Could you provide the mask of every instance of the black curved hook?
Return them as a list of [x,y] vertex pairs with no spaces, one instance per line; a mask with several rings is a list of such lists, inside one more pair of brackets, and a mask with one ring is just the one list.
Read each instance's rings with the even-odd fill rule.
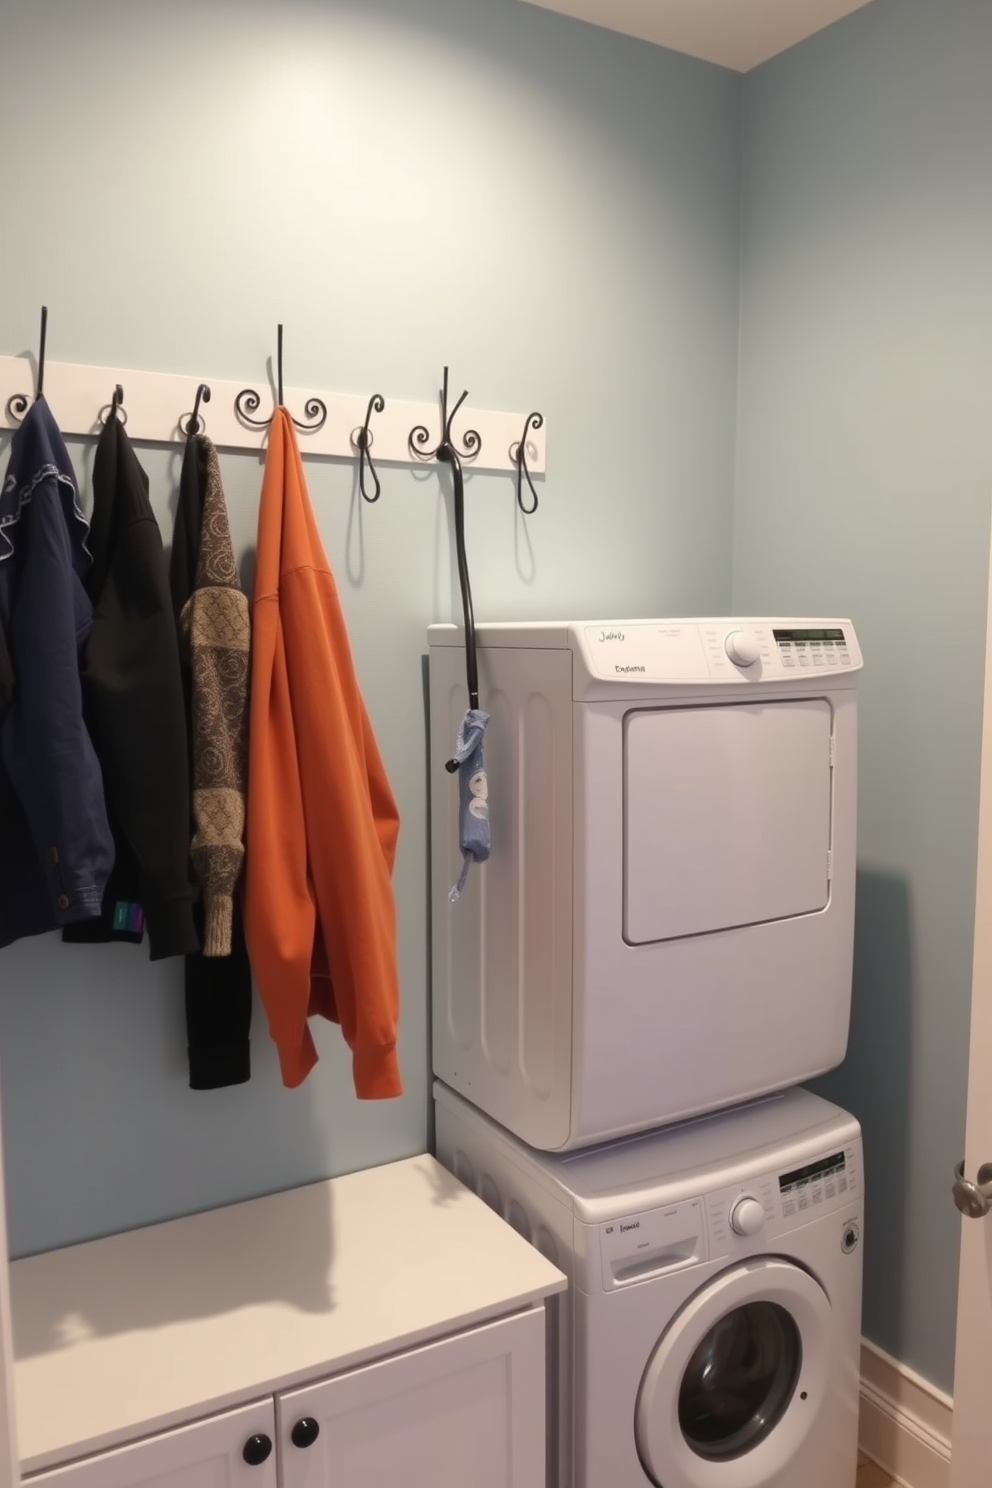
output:
[[201,403],[209,403],[211,398],[211,391],[209,385],[200,382],[197,389],[192,413],[186,417],[185,427],[180,417],[179,425],[180,429],[186,436],[187,440],[194,436],[205,431],[205,421],[201,420],[199,414]]
[[466,549],[464,521],[464,484],[460,457],[456,449],[448,443],[446,455],[440,455],[452,465],[454,485],[454,503],[456,550],[465,632],[466,678],[470,709],[479,709],[477,650],[474,616]]
[[118,418],[123,426],[127,424],[127,411],[123,407],[124,392],[122,386],[118,382],[115,386],[110,405],[104,405],[99,411],[98,418],[100,423],[105,425]]
[[[462,457],[471,458],[480,452],[482,443],[480,435],[473,429],[467,430],[463,437],[464,450],[459,450],[451,438],[453,419],[469,394],[465,390],[448,413],[448,370],[447,365],[444,370],[441,398],[441,440],[433,450],[426,449],[430,439],[429,431],[422,425],[415,426],[408,435],[408,448],[417,459],[437,459],[450,465],[453,473],[456,551],[465,633],[466,677],[470,709],[479,709],[477,650],[474,616],[466,549],[464,521],[464,482],[461,461]],[[458,767],[454,761],[448,761],[446,768],[452,771]]]
[[[47,306],[42,306],[36,381],[35,401],[43,396],[48,310]],[[30,401],[26,394],[16,393],[9,397],[5,406],[6,413],[9,418],[18,422],[22,420],[27,411]]]
[[39,343],[38,365],[35,399],[43,397],[48,311],[47,306],[41,306],[41,319]]
[[448,389],[448,367],[444,366],[443,387],[441,391],[441,438],[435,449],[427,449],[431,436],[424,425],[415,426],[408,435],[408,447],[411,453],[419,459],[429,460],[434,459],[450,462],[452,452],[470,460],[480,453],[482,445],[481,437],[475,429],[467,429],[463,436],[463,449],[458,450],[451,438],[452,423],[456,414],[468,395],[467,390],[462,393],[449,414],[447,409]]
[[[384,411],[385,401],[382,395],[376,393],[370,398],[363,425],[353,433],[352,440],[359,453],[359,484],[362,497],[371,504],[378,500],[381,493],[381,485],[371,458],[371,447],[373,439],[370,429],[370,420],[373,409],[379,413]],[[369,496],[365,484],[365,467],[366,463],[374,483],[374,495]]]
[[[241,422],[254,428],[261,429],[267,428],[272,423],[272,415],[266,419],[256,419],[251,416],[261,405],[261,397],[254,389],[244,388],[235,398],[235,412]],[[301,421],[290,414],[293,424],[302,432],[315,432],[323,426],[327,417],[327,408],[323,400],[312,396],[305,402],[304,409],[307,421]],[[276,390],[277,394],[276,407],[284,407],[283,372],[283,327],[280,323],[277,328]]]
[[[526,445],[527,435],[530,430],[539,430],[543,425],[544,421],[542,413],[535,411],[528,415],[514,456],[511,446],[511,457],[515,459],[517,467],[516,495],[519,508],[526,515],[534,514],[538,506],[538,495],[533,484],[526,460]],[[522,487],[522,478],[526,478],[533,500],[529,507],[524,505]]]

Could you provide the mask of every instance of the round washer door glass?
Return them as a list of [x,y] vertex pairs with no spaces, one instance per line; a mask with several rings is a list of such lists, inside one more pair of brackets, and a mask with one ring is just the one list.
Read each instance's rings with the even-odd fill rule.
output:
[[669,1325],[653,1350],[640,1384],[635,1410],[635,1436],[641,1463],[650,1480],[660,1488],[760,1488],[790,1467],[800,1472],[799,1455],[824,1403],[831,1344],[830,1306],[822,1287],[803,1269],[779,1258],[765,1257],[727,1269],[690,1298]]
[[732,1459],[754,1448],[777,1426],[793,1395],[801,1366],[802,1346],[798,1328],[790,1313],[778,1303],[761,1300],[742,1304],[723,1316],[709,1329],[695,1349],[683,1375],[678,1404],[679,1425],[686,1441],[700,1456],[714,1460]]

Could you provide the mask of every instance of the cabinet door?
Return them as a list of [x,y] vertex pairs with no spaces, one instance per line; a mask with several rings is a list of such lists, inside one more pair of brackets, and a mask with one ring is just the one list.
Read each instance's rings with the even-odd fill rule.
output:
[[[278,1397],[276,1403],[284,1488],[481,1488],[545,1488],[545,1310],[540,1307]],[[309,1446],[295,1446],[292,1435],[313,1438],[315,1424],[320,1430]]]
[[[273,1399],[267,1399],[30,1477],[30,1483],[48,1488],[277,1488]],[[267,1438],[272,1446],[265,1460],[256,1466],[245,1461],[246,1444],[258,1435]]]

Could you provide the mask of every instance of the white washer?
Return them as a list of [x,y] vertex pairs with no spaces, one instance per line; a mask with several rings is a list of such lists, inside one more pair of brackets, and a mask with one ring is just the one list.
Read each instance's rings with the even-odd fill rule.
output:
[[463,633],[450,626],[430,627],[434,1072],[533,1147],[554,1151],[581,1147],[749,1099],[822,1073],[844,1059],[849,1026],[855,883],[857,677],[862,660],[850,621],[781,619],[487,624],[478,626],[480,701],[492,718],[484,742],[493,853],[453,904],[447,894],[460,872],[457,781],[444,770],[466,705]]
[[549,1486],[561,1488],[854,1488],[857,1462],[863,1211],[861,1139],[856,1119],[808,1092],[795,1089],[746,1106],[598,1148],[563,1156],[533,1152],[438,1082],[435,1088],[438,1158],[568,1274],[570,1288],[549,1317]]

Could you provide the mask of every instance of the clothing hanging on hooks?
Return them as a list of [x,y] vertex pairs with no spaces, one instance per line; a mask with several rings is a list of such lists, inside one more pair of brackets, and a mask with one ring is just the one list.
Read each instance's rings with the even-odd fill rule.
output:
[[93,563],[85,582],[96,612],[82,671],[84,712],[101,764],[116,847],[116,862],[104,896],[101,918],[63,932],[71,941],[140,940],[147,925],[151,960],[185,954],[198,948],[188,871],[189,774],[178,644],[161,535],[149,501],[147,480],[120,419],[121,390],[118,386],[111,401],[110,416],[99,437],[93,467],[94,502],[90,535]]
[[291,415],[280,406],[272,417],[259,510],[250,703],[245,925],[251,961],[286,1085],[300,1085],[318,1058],[307,1015],[318,1014],[338,1022],[352,1054],[354,1088],[359,1098],[387,1098],[403,1093],[395,1047],[399,1002],[395,914],[391,880],[399,823],[395,802],[360,692],[336,585],[325,555],[310,502]]
[[209,401],[210,389],[201,383],[188,423],[170,565],[170,586],[180,645],[190,769],[191,809],[188,833],[192,877],[200,892],[193,910],[203,950],[187,955],[185,962],[185,1002],[190,1088],[211,1089],[242,1083],[250,1078],[251,972],[244,938],[238,887],[243,863],[247,756],[247,715],[250,627],[248,603],[237,572],[216,449],[198,429],[200,403]]
[[31,676],[34,686],[14,690],[0,728],[0,945],[96,916],[115,856],[100,764],[84,718],[79,656],[91,633],[93,609],[82,580],[91,562],[85,521],[68,452],[43,395],[31,403],[13,437],[6,476],[0,494],[0,622],[9,644],[12,677]]
[[13,700],[14,690],[14,672],[3,626],[0,622],[0,726]]

